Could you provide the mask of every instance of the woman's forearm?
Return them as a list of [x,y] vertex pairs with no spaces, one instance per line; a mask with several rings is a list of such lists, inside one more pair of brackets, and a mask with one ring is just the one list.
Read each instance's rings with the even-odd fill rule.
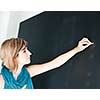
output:
[[49,66],[50,69],[53,69],[58,67],[62,65],[75,55],[75,54],[79,52],[78,48],[77,47],[73,49],[57,57],[51,61],[45,64],[48,66]]

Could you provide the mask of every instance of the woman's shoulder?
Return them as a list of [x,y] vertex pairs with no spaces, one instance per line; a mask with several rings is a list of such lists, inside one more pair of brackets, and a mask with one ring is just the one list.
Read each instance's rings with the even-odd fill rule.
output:
[[4,88],[4,84],[5,82],[3,77],[1,73],[0,75],[0,89],[3,89]]

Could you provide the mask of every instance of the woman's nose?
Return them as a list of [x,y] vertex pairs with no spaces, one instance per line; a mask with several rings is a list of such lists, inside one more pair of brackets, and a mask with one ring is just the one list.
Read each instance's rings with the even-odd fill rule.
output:
[[28,54],[31,55],[33,54],[28,50]]

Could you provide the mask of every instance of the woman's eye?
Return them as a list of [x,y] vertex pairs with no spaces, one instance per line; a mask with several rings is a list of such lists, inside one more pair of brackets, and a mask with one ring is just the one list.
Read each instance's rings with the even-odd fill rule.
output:
[[27,50],[22,51],[25,53],[26,51]]

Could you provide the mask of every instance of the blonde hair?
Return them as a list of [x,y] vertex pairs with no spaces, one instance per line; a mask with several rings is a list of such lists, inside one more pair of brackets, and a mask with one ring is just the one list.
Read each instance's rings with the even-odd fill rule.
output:
[[18,63],[16,59],[16,57],[17,57],[19,52],[22,48],[24,45],[26,48],[27,44],[27,41],[23,40],[25,39],[17,38],[10,38],[12,39],[8,39],[3,42],[0,49],[0,57],[4,64],[6,64],[6,67],[11,71],[15,71],[13,70],[18,69]]

